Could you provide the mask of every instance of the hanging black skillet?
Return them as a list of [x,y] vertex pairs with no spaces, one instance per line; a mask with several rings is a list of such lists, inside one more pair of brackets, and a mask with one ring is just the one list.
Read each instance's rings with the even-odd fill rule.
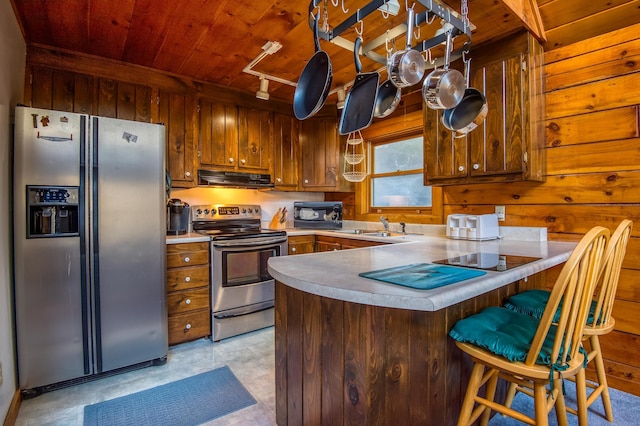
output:
[[[485,95],[476,88],[468,87],[465,91],[462,100],[454,107],[443,112],[441,120],[443,125],[448,129],[455,132],[455,137],[463,137],[485,121],[488,111],[488,107]],[[467,85],[469,87],[469,67],[470,59],[464,59],[465,67],[465,74]]]
[[357,131],[367,127],[372,123],[378,88],[379,76],[378,72],[361,73],[361,62],[359,58],[359,52],[362,40],[359,35],[354,42],[354,60],[357,73],[354,84],[347,94],[339,126],[339,134],[344,135]]
[[332,68],[329,55],[320,48],[318,30],[319,13],[314,18],[314,37],[315,53],[307,63],[297,83],[294,95],[293,107],[296,118],[302,120],[309,118],[319,111],[323,106],[327,98],[332,81]]

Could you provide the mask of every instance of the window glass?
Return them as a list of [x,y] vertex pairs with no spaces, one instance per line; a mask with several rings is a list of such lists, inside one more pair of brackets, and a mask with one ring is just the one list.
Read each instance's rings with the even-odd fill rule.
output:
[[432,195],[431,186],[423,186],[423,140],[421,136],[397,141],[373,145],[373,169],[371,175],[371,197],[370,204],[372,208],[389,207],[432,207]]

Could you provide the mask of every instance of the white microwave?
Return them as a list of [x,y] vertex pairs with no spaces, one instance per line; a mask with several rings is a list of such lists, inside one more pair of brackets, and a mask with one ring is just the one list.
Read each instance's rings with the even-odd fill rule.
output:
[[294,228],[319,229],[338,229],[342,228],[342,202],[333,201],[331,202],[294,202],[294,208],[293,212],[294,218]]

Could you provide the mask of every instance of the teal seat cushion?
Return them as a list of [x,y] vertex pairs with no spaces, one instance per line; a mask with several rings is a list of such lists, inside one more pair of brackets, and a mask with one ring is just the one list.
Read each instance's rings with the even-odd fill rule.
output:
[[[489,307],[478,313],[457,322],[449,333],[449,336],[458,341],[472,344],[512,361],[524,362],[526,358],[538,326],[539,320],[527,315],[523,314],[501,307]],[[552,325],[536,361],[537,364],[546,365],[551,365],[551,351],[556,330],[556,327]]]
[[[504,303],[504,307],[517,312],[522,313],[535,318],[540,319],[543,314],[550,296],[550,292],[546,290],[533,289],[522,292],[512,296]],[[592,324],[594,320],[594,316],[597,302],[594,300],[591,304],[590,310],[586,324]],[[557,322],[559,321],[562,304],[561,302],[553,318],[553,322]]]

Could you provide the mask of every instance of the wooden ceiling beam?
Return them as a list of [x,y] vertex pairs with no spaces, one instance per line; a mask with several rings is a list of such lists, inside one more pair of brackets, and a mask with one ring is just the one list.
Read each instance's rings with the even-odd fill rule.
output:
[[543,43],[547,41],[546,33],[536,0],[500,0],[508,9],[522,21],[524,25],[539,41]]

